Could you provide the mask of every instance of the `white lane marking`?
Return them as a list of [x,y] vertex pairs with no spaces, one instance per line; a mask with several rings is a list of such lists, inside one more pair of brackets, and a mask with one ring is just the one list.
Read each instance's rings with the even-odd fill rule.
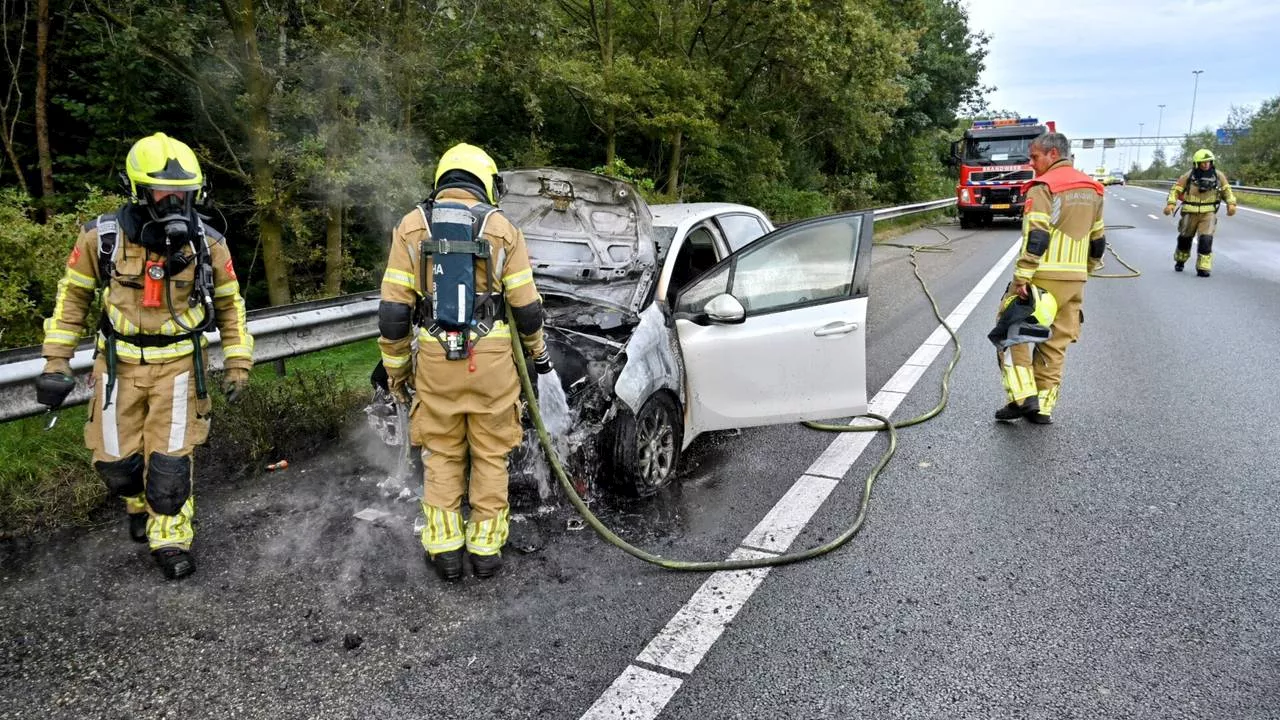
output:
[[1153,220],[1157,220],[1161,219],[1153,214],[1148,214],[1148,217]]
[[1132,208],[1137,208],[1140,206],[1137,204],[1130,203]]
[[[660,668],[686,674],[692,673],[738,612],[763,581],[770,568],[716,572],[703,584],[638,656],[635,660]],[[753,559],[771,556],[773,554],[739,548],[730,554],[730,559]]]
[[604,720],[610,718],[655,718],[679,688],[683,680],[632,665],[628,667],[582,717],[582,720]]
[[[1237,205],[1238,210],[1246,211],[1279,219],[1280,219],[1280,214],[1241,205]],[[1146,190],[1167,196],[1167,194],[1150,188],[1138,187],[1138,189]]]
[[742,541],[742,545],[777,553],[785,551],[839,482],[834,479],[815,476],[803,475],[777,503],[751,533]]
[[[690,675],[769,572],[769,567],[755,570],[714,572],[637,657],[635,661],[683,675]],[[867,446],[876,433],[841,433],[746,537],[731,558],[769,556],[755,547],[783,553]],[[869,402],[869,411],[890,417],[928,366],[951,339],[946,327],[960,328],[1021,249],[1020,239],[1003,255],[959,305]],[[684,680],[631,663],[581,718],[581,720],[652,720],[660,714]],[[868,418],[857,418],[851,424],[876,424]]]

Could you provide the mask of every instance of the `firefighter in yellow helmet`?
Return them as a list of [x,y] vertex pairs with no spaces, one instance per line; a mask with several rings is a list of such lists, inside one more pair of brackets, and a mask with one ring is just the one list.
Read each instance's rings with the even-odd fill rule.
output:
[[101,308],[92,378],[93,394],[84,436],[96,468],[111,494],[123,498],[132,540],[148,543],[155,561],[169,580],[194,573],[195,563],[189,552],[193,537],[193,450],[208,438],[210,417],[204,332],[219,329],[224,359],[223,389],[230,401],[246,387],[254,343],[246,328],[245,309],[225,238],[204,224],[195,207],[204,193],[205,181],[197,157],[187,145],[160,132],[136,142],[128,152],[125,171],[131,202],[84,225],[67,261],[64,275],[58,285],[53,315],[46,320],[42,355],[47,359],[43,374],[37,381],[37,400],[51,408],[61,405],[74,385],[69,362],[86,327],[95,292],[100,291]]
[[1067,347],[1080,336],[1084,287],[1088,274],[1101,267],[1106,244],[1103,220],[1103,188],[1099,183],[1070,165],[1070,141],[1060,133],[1045,133],[1032,142],[1030,149],[1031,163],[1037,174],[1026,190],[1021,254],[1016,261],[1013,279],[1002,301],[998,322],[1007,323],[1010,309],[1018,309],[1012,298],[1029,301],[1041,323],[1051,317],[1051,334],[1046,338],[1007,336],[1019,342],[999,341],[997,355],[1008,403],[995,412],[995,419],[1009,422],[1023,417],[1033,423],[1048,424],[1057,402]]
[[[515,330],[539,373],[551,373],[552,363],[543,339],[543,311],[522,233],[496,208],[501,190],[496,164],[481,148],[461,143],[446,151],[438,163],[432,196],[405,215],[393,232],[391,250],[382,283],[379,315],[381,356],[392,392],[403,401],[410,396],[410,441],[424,448],[425,466],[422,543],[428,560],[446,581],[462,576],[465,547],[476,577],[490,577],[501,567],[501,551],[509,532],[507,455],[521,442],[519,382],[510,336]],[[505,307],[512,308],[516,328],[508,327]],[[470,518],[461,516],[464,494],[470,507]]]
[[1185,263],[1190,257],[1191,241],[1198,234],[1196,267],[1198,277],[1209,277],[1212,269],[1212,248],[1216,223],[1216,214],[1222,202],[1227,203],[1227,216],[1233,216],[1237,210],[1236,199],[1225,175],[1215,167],[1215,156],[1207,148],[1194,152],[1192,169],[1178,178],[1171,189],[1163,213],[1168,216],[1174,212],[1176,203],[1182,201],[1181,216],[1178,227],[1174,269],[1179,272],[1183,271]]

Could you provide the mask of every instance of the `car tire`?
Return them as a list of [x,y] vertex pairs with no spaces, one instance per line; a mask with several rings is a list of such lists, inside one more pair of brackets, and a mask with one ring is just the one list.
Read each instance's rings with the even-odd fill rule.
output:
[[668,393],[660,392],[650,397],[635,416],[627,411],[619,414],[613,439],[613,464],[615,482],[623,492],[638,497],[649,497],[670,484],[675,476],[681,455],[683,424],[677,403]]
[[969,213],[961,212],[959,216],[960,229],[972,229],[974,226],[974,221],[973,216]]

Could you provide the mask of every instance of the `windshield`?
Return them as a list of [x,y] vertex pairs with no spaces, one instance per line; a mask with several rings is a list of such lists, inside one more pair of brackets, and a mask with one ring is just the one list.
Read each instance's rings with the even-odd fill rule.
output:
[[965,140],[964,161],[979,164],[991,164],[1009,162],[1029,162],[1029,147],[1034,137],[1026,137],[998,138],[971,138]]

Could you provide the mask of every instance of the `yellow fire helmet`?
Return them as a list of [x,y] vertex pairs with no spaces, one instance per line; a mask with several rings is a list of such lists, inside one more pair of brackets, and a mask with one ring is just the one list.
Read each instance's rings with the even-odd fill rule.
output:
[[434,182],[439,190],[441,178],[450,171],[463,171],[475,177],[483,186],[489,203],[496,205],[498,201],[497,189],[500,185],[496,163],[485,151],[476,146],[461,142],[447,150],[441,157],[437,166]]
[[1049,292],[1035,285],[1030,285],[1027,298],[1023,299],[1016,296],[1010,296],[1004,301],[996,326],[988,335],[989,340],[999,348],[1005,348],[1019,344],[1044,342],[1051,337],[1051,328],[1058,309],[1056,298]]
[[1195,152],[1193,158],[1193,162],[1197,164],[1204,161],[1215,162],[1215,156],[1210,150],[1201,148]]
[[187,193],[192,201],[198,201],[204,186],[204,177],[195,153],[184,143],[160,132],[137,141],[129,151],[126,161],[126,173],[131,195],[140,203],[147,204],[149,200],[145,194],[146,190],[163,190]]

